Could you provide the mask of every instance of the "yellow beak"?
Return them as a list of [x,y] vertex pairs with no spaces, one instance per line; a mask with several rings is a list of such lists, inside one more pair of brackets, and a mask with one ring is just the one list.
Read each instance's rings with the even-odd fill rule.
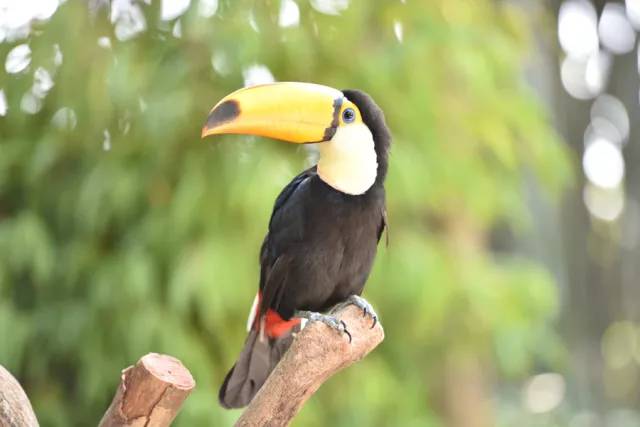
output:
[[325,86],[310,83],[282,82],[255,86],[241,89],[225,97],[212,109],[202,130],[202,137],[223,134],[247,134],[267,137],[293,143],[316,143],[330,140],[335,133],[339,122],[340,111],[345,98],[341,91]]

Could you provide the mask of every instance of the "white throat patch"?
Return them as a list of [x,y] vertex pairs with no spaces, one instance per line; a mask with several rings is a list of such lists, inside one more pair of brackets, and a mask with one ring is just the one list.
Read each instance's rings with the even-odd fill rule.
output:
[[319,144],[320,156],[317,167],[318,176],[326,183],[338,191],[352,195],[359,195],[364,193],[374,184],[377,174],[377,156],[375,150],[375,146],[371,132],[366,125],[360,123],[339,127],[331,140]]

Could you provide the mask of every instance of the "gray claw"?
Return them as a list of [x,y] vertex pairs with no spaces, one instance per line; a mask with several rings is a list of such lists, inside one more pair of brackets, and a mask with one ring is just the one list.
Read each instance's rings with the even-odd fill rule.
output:
[[352,336],[350,332],[348,330],[345,322],[341,320],[340,320],[342,327],[342,332],[343,332],[347,335],[349,339],[349,343],[353,342],[352,341]]
[[348,330],[345,322],[336,318],[336,317],[320,313],[308,311],[296,311],[295,317],[305,318],[310,322],[314,322],[318,321],[323,323],[339,332],[347,335],[351,344],[352,341],[352,336]]
[[370,303],[369,303],[363,298],[359,296],[355,295],[351,295],[345,302],[345,304],[351,304],[356,306],[363,311],[363,317],[368,315],[372,318],[373,322],[370,329],[373,329],[377,323],[378,317],[376,313]]

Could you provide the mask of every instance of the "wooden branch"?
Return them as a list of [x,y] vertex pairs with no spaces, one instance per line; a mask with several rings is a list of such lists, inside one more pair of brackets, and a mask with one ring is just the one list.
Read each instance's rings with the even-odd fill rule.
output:
[[364,317],[362,311],[352,304],[333,314],[339,319],[343,320],[352,336],[352,340],[350,344],[347,336],[338,332],[319,322],[310,323],[301,331],[272,373],[251,402],[235,425],[241,427],[254,427],[263,426],[278,427],[288,425],[303,405],[327,379],[340,370],[363,358],[384,339],[384,331],[379,322],[373,329],[371,316]]
[[160,427],[169,426],[177,414],[182,404],[195,386],[195,381],[186,367],[177,359],[170,356],[151,353],[142,357],[134,366],[126,368],[122,373],[121,382],[110,406],[100,422],[99,427]]
[[38,427],[38,423],[30,402],[21,386],[17,381],[5,368],[0,365],[0,426],[5,427]]

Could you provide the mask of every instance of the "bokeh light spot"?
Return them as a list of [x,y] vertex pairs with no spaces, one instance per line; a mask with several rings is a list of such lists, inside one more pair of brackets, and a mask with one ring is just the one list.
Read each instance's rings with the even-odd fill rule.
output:
[[12,49],[7,55],[5,65],[5,69],[7,73],[14,74],[22,72],[26,70],[29,65],[31,61],[31,51],[30,47],[26,44],[20,44]]
[[162,0],[161,5],[161,18],[163,21],[167,21],[175,19],[184,14],[189,7],[191,0]]
[[28,114],[35,114],[41,110],[42,106],[42,99],[34,94],[32,91],[27,91],[23,96],[21,100],[21,109]]
[[109,37],[103,36],[104,37],[99,37],[97,41],[98,46],[103,47],[101,48],[109,49],[112,47],[111,40]]
[[34,84],[32,90],[35,95],[41,98],[45,97],[54,85],[54,83],[50,73],[46,69],[42,67],[38,67],[34,73]]
[[256,85],[261,84],[270,83],[276,80],[267,66],[260,64],[253,64],[243,70],[244,86],[247,87]]
[[573,0],[563,2],[560,8],[558,22],[558,35],[561,46],[567,54],[574,57],[583,58],[588,56],[597,50],[599,44],[597,28],[597,15],[595,9],[591,3],[587,1]]
[[57,9],[59,5],[59,0],[5,0],[0,2],[0,43],[4,40],[12,41],[25,38],[29,35],[31,27],[31,22],[35,20],[42,21],[50,19]]
[[251,28],[257,33],[261,32],[260,31],[260,30],[255,17],[254,12],[253,10],[250,10],[248,14],[248,22]]
[[614,188],[620,185],[624,176],[624,161],[619,147],[610,141],[603,138],[599,138],[586,146],[583,158],[583,169],[589,181],[598,186],[607,189]]
[[[562,62],[560,71],[561,81],[568,94],[577,99],[585,100],[594,98],[598,93],[600,88],[590,87],[587,82],[586,75],[588,59],[579,59],[569,56],[567,56]],[[592,76],[591,83],[595,81]]]
[[612,60],[610,55],[604,51],[598,50],[589,56],[586,65],[584,80],[589,92],[594,94],[599,93],[603,90],[607,82]]
[[310,2],[312,7],[317,11],[324,14],[333,15],[339,15],[343,11],[347,9],[349,5],[349,0],[311,0]]
[[622,144],[622,135],[617,127],[607,119],[602,117],[595,117],[586,129],[584,137],[584,143],[585,147],[597,140],[603,138],[614,143],[620,147]]
[[299,25],[300,21],[300,13],[299,8],[296,2],[292,0],[282,0],[280,5],[279,18],[278,22],[279,26],[284,28],[289,27],[295,27]]
[[0,116],[6,116],[8,110],[8,106],[6,97],[5,93],[3,89],[0,89]]
[[180,20],[179,20],[175,22],[175,23],[172,30],[172,35],[176,38],[181,38],[182,36],[182,25]]
[[620,216],[623,211],[625,203],[624,193],[620,188],[608,189],[600,188],[588,182],[584,188],[583,195],[584,202],[590,214],[597,219],[608,222],[616,221]]
[[111,144],[111,135],[108,129],[104,129],[103,134],[103,138],[102,147],[103,151],[110,151],[112,147]]
[[217,51],[212,55],[211,62],[212,66],[216,73],[222,76],[226,76],[230,74],[232,70],[227,56],[225,52],[221,51]]
[[640,1],[636,0],[626,0],[626,10],[627,16],[629,20],[635,29],[640,30]]
[[63,62],[63,54],[59,45],[60,44],[55,44],[53,45],[54,53],[54,65],[57,67],[61,66]]
[[395,20],[397,21],[394,21],[394,27],[393,25],[394,34],[397,40],[401,43],[403,42],[403,24],[399,21]]
[[200,0],[198,7],[198,13],[203,17],[207,18],[211,17],[216,14],[218,7],[218,0]]
[[546,413],[556,408],[561,403],[564,398],[566,385],[563,375],[555,373],[545,373],[534,376],[530,379],[525,386],[523,392],[523,396],[525,407],[532,413]]
[[624,5],[616,3],[607,3],[603,10],[598,27],[601,42],[610,51],[617,54],[624,54],[632,51],[635,45],[636,38],[636,34],[631,24],[627,18]]
[[142,11],[139,5],[135,4],[130,0],[113,0],[111,7],[111,13],[110,17],[111,21],[115,26],[115,35],[118,40],[125,41],[133,38],[146,29],[146,20]]
[[614,96],[607,94],[602,94],[594,102],[590,111],[592,122],[599,118],[605,119],[613,125],[618,131],[620,135],[620,141],[610,140],[613,142],[624,143],[628,138],[630,130],[630,119],[626,108],[620,100]]
[[57,128],[61,130],[72,130],[76,127],[77,123],[77,119],[76,114],[74,110],[68,107],[62,107],[54,114],[51,121],[53,125]]

